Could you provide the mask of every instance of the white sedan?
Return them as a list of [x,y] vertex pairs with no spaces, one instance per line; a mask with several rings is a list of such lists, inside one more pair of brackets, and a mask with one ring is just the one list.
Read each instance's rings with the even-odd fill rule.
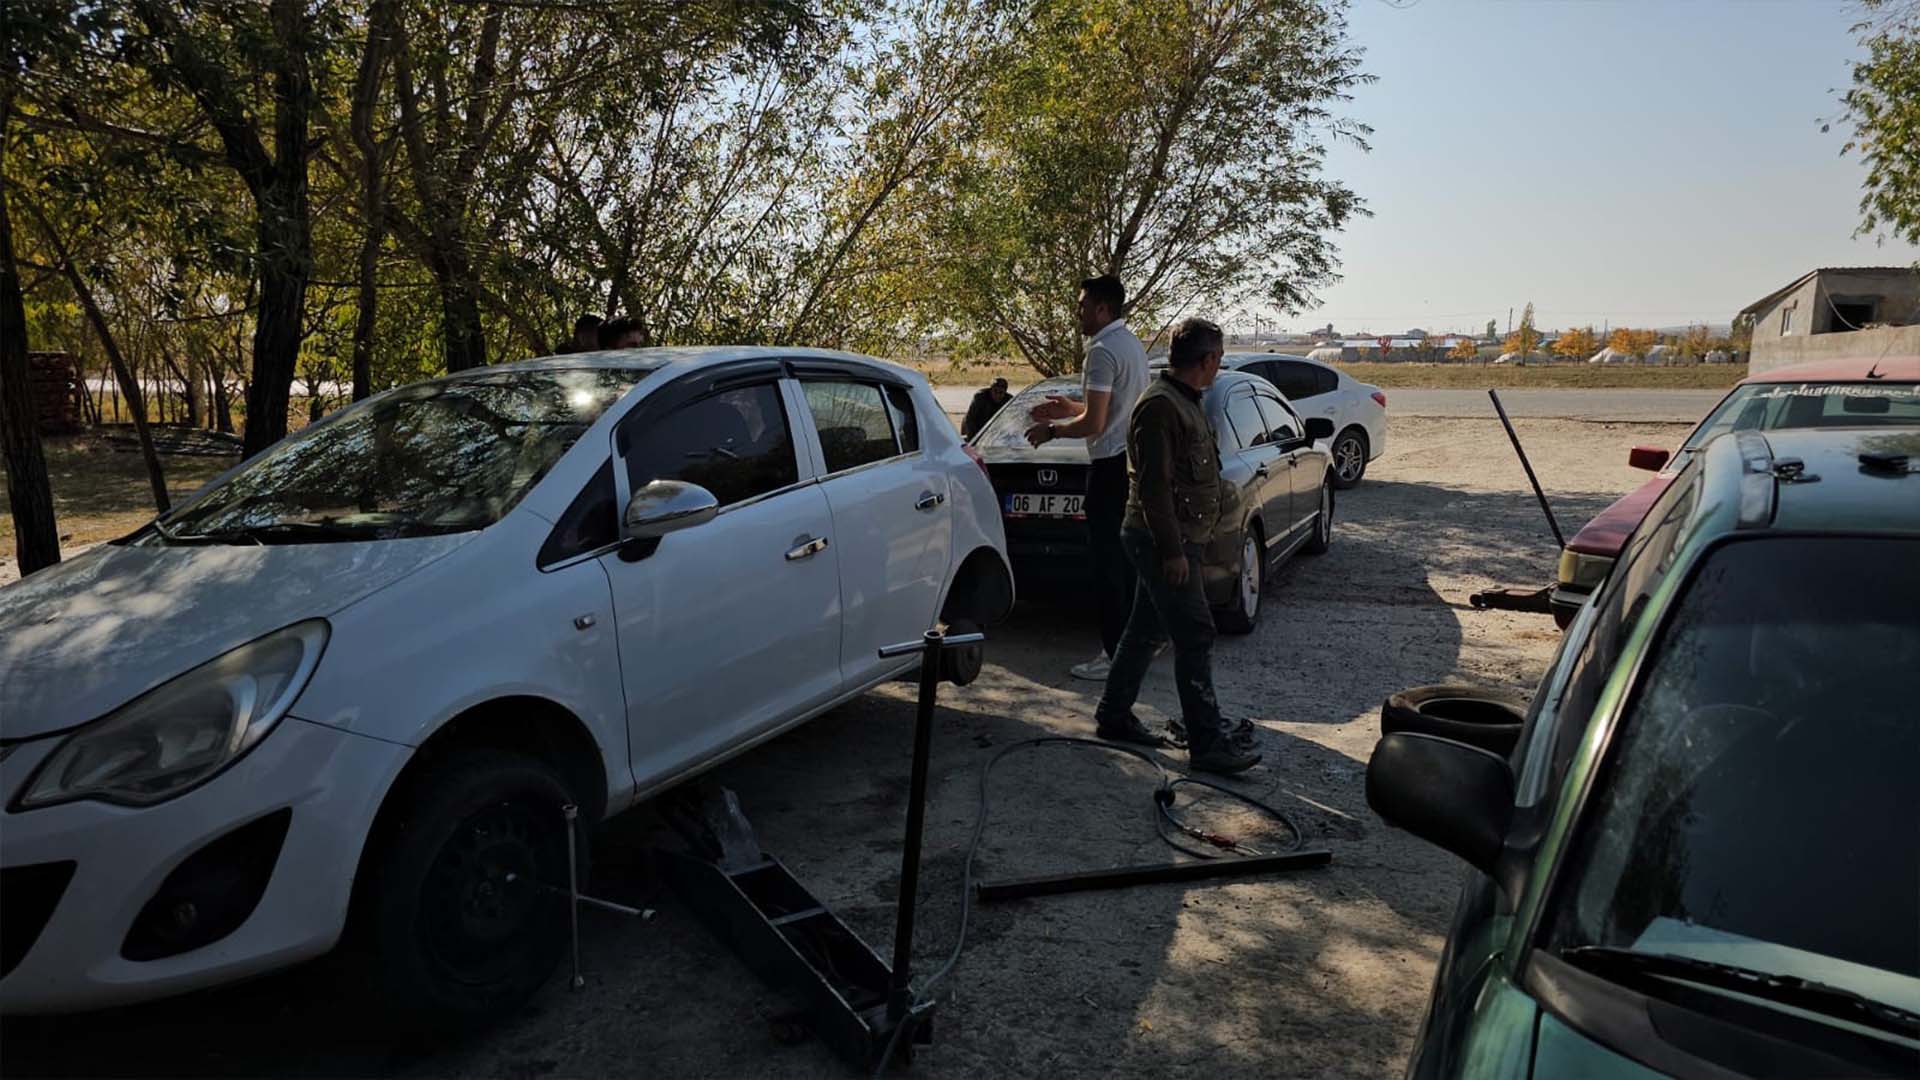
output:
[[1363,383],[1332,366],[1300,356],[1268,353],[1235,353],[1223,357],[1223,368],[1248,372],[1269,380],[1303,417],[1323,417],[1334,422],[1335,433],[1331,441],[1335,487],[1348,490],[1360,483],[1369,462],[1385,452],[1387,437],[1386,395],[1379,386]]
[[[408,1021],[455,1026],[510,1010],[541,984],[561,957],[567,921],[551,889],[568,875],[566,806],[578,806],[577,839],[596,822],[914,667],[918,658],[881,660],[880,646],[999,619],[1014,600],[1000,516],[986,474],[968,455],[919,374],[863,357],[807,350],[733,348],[605,352],[492,367],[387,392],[328,417],[222,476],[163,521],[0,590],[0,881],[7,907],[0,1011],[41,1012],[94,1008],[229,982],[329,951],[351,926],[374,993]],[[948,655],[956,682],[978,672],[978,651]]]

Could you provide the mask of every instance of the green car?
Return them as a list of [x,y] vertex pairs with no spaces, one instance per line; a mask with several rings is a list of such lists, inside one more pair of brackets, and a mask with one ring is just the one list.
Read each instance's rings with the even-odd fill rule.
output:
[[1440,962],[1408,1076],[1494,1078],[1805,1076],[1920,1076],[1920,430],[1742,432],[1716,440],[1675,478],[1628,541],[1620,560],[1570,628],[1505,756],[1435,735],[1460,721],[1401,721],[1377,745],[1367,771],[1368,802],[1383,819],[1457,855],[1472,866]]

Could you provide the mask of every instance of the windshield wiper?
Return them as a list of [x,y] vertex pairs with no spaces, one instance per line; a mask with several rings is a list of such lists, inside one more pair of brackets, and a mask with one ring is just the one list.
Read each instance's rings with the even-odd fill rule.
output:
[[182,542],[220,543],[246,539],[260,544],[271,538],[305,537],[317,539],[349,541],[379,539],[378,530],[367,527],[355,527],[328,521],[283,520],[256,525],[217,530],[196,534],[174,534],[173,539]]
[[1561,959],[1605,977],[1623,973],[1676,978],[1798,1008],[1910,1038],[1920,1037],[1920,1015],[1840,987],[1789,975],[1761,971],[1680,955],[1604,946],[1583,946],[1561,950]]

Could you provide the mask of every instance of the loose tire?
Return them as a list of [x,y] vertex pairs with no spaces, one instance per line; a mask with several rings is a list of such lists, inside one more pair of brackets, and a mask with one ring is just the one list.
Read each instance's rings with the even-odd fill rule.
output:
[[[952,685],[963,687],[971,683],[978,677],[984,663],[984,651],[981,642],[944,649],[941,658],[941,678]],[[980,632],[980,625],[968,618],[957,618],[947,622],[943,632],[949,636]]]
[[1221,632],[1233,634],[1246,634],[1252,632],[1257,624],[1261,608],[1261,595],[1265,585],[1265,552],[1257,528],[1250,523],[1243,530],[1241,546],[1241,570],[1228,605],[1214,610],[1215,626]]
[[1458,685],[1430,685],[1404,690],[1387,696],[1381,710],[1381,734],[1404,732],[1433,735],[1485,749],[1502,756],[1509,756],[1517,743],[1527,708],[1526,700],[1508,692],[1485,687]]
[[1358,485],[1365,474],[1368,463],[1369,445],[1364,430],[1357,427],[1349,427],[1338,434],[1332,445],[1333,473],[1336,488],[1350,489]]
[[[461,1031],[495,1020],[523,1004],[548,978],[563,957],[568,937],[568,914],[563,893],[568,879],[566,824],[561,807],[577,801],[558,772],[538,759],[495,750],[454,751],[411,785],[390,829],[384,829],[356,895],[366,915],[362,929],[371,989],[382,999],[383,1017],[403,1031]],[[575,823],[580,879],[586,877],[586,823]]]

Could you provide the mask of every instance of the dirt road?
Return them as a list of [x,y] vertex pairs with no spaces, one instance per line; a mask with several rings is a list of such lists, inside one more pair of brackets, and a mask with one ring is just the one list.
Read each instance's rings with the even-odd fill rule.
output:
[[[1025,901],[978,909],[953,1000],[939,1012],[935,1046],[915,1066],[919,1076],[1383,1076],[1398,1070],[1409,1051],[1462,872],[1455,861],[1381,825],[1366,809],[1362,777],[1383,695],[1406,686],[1462,678],[1530,691],[1558,640],[1547,617],[1471,611],[1465,598],[1485,585],[1543,583],[1555,549],[1497,424],[1491,421],[1399,418],[1390,456],[1338,504],[1333,551],[1299,560],[1271,586],[1257,633],[1220,641],[1219,688],[1228,711],[1257,719],[1267,759],[1240,786],[1288,811],[1337,861],[1325,870],[1203,887],[1162,886]],[[767,1020],[782,1007],[683,908],[652,890],[632,852],[654,826],[643,811],[604,829],[596,889],[659,910],[645,923],[589,913],[584,927],[588,989],[571,993],[557,977],[521,1018],[471,1042],[400,1053],[367,1040],[351,1006],[358,992],[325,965],[222,991],[94,1017],[9,1021],[3,1035],[6,1074],[525,1077],[559,1076],[848,1077],[849,1071],[817,1042],[780,1046]],[[884,952],[888,948],[911,735],[911,687],[896,683],[726,765],[716,776],[738,792],[764,843]],[[988,671],[969,689],[945,692],[937,722],[917,970],[931,971],[951,947],[962,851],[974,819],[979,765],[1002,746],[1043,733],[1086,733],[1097,687],[1065,675],[1093,646],[1092,628],[1031,591],[1014,620],[992,631]],[[992,814],[978,869],[986,879],[1158,859],[1168,854],[1154,837],[1149,769],[1101,752],[1047,747],[1010,756],[994,777]],[[1644,477],[1623,464],[1631,444],[1673,441],[1679,428],[1521,419],[1520,432],[1569,527]],[[1157,722],[1175,705],[1166,661],[1149,680],[1143,715]]]

